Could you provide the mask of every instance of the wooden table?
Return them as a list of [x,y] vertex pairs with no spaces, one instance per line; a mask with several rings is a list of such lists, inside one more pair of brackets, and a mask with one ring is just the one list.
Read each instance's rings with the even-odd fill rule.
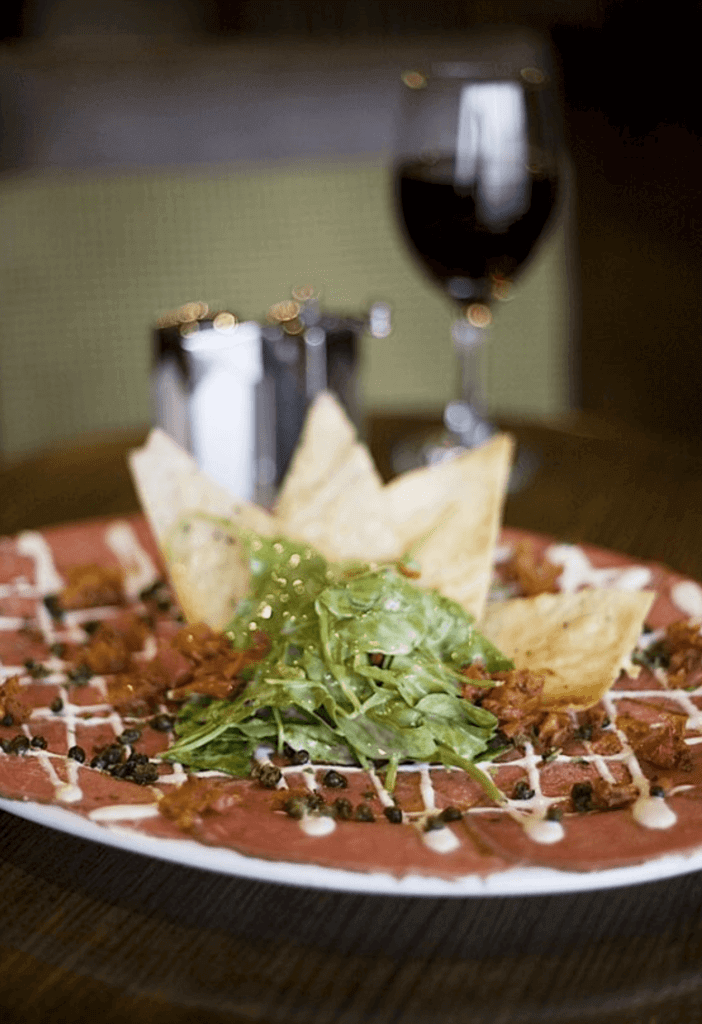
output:
[[[55,1022],[162,1022],[219,1021],[312,1024],[367,1022],[460,1022],[660,1024],[699,1019],[702,1009],[702,878],[700,874],[605,893],[481,899],[389,898],[289,888],[219,876],[102,847],[2,813],[0,817],[0,1006],[3,1020]],[[535,465],[531,480],[507,500],[506,524],[614,548],[702,578],[702,464],[694,447],[610,428],[581,418],[559,426],[509,424]],[[145,436],[139,431],[0,469],[0,533],[137,508],[124,462],[124,451]],[[369,442],[385,477],[394,441],[425,423],[385,416],[369,423]]]

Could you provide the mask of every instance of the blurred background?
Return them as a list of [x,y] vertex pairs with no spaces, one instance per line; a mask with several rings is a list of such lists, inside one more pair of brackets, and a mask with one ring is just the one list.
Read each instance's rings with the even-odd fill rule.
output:
[[632,0],[463,0],[459,2],[238,2],[219,0],[8,0],[0,17],[0,304],[0,459],[16,460],[77,437],[139,427],[149,422],[150,329],[160,314],[187,301],[201,300],[257,320],[296,285],[313,283],[329,310],[357,315],[382,299],[393,309],[393,330],[387,338],[364,338],[360,386],[366,413],[420,413],[438,416],[456,388],[455,358],[447,336],[454,309],[409,255],[395,222],[389,172],[401,71],[428,59],[452,59],[481,24],[520,24],[549,36],[560,68],[570,171],[559,220],[499,313],[480,361],[491,416],[560,423],[584,414],[591,422],[695,438],[702,436],[700,316],[700,113],[693,78],[693,27],[680,12],[648,18]]

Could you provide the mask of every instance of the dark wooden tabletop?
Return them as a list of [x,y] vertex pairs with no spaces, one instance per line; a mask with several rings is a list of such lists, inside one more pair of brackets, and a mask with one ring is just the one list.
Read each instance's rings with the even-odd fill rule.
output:
[[[0,812],[0,1005],[2,1021],[81,1022],[89,1018],[113,1024],[212,1021],[311,1024],[366,1022],[456,1022],[669,1024],[702,1018],[702,873],[599,893],[497,898],[394,898],[302,889],[221,876],[104,847]],[[611,547],[702,579],[702,465],[696,447],[578,418],[559,425],[509,424],[525,453],[526,479],[507,501],[505,522],[567,540]],[[144,437],[146,430],[82,444],[0,469],[0,533],[102,515],[125,514],[137,508],[124,460],[125,451]],[[382,473],[389,477],[393,445],[427,423],[395,417],[377,417],[369,423],[368,439]]]

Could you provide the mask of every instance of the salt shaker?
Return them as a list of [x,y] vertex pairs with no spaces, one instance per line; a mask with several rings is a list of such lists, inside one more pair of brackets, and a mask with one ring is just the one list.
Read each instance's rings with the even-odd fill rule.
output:
[[152,374],[152,402],[156,423],[193,455],[202,470],[240,499],[265,503],[263,491],[272,481],[271,459],[273,448],[261,410],[263,367],[260,325],[253,321],[241,322],[230,312],[222,312],[210,317],[204,303],[192,303],[161,320],[155,332]]

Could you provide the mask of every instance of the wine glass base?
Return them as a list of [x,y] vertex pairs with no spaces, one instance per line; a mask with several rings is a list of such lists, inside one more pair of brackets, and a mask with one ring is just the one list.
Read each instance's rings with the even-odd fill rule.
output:
[[[467,445],[456,435],[446,430],[438,430],[409,437],[398,442],[392,449],[391,458],[393,473],[399,474],[415,469],[435,465],[457,457],[487,441],[498,431],[493,427],[491,433],[477,444]],[[518,444],[508,483],[508,494],[514,494],[520,492],[531,483],[541,463],[539,455],[528,447]]]

